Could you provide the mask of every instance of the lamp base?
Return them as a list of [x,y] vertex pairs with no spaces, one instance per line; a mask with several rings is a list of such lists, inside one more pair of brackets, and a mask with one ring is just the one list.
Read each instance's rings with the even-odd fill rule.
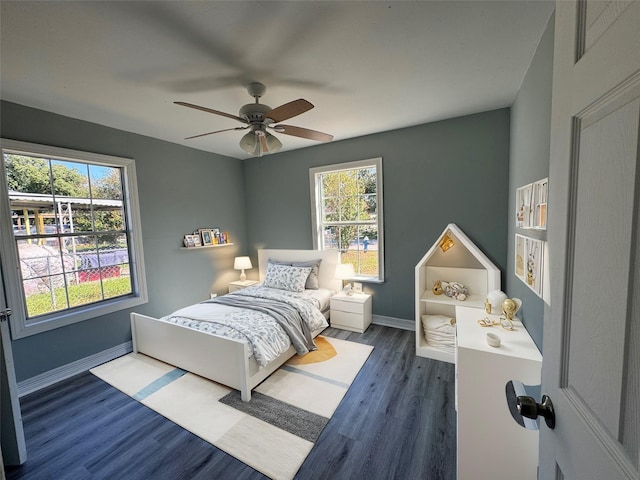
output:
[[240,277],[240,281],[246,281],[246,277],[247,279],[244,269],[242,269]]

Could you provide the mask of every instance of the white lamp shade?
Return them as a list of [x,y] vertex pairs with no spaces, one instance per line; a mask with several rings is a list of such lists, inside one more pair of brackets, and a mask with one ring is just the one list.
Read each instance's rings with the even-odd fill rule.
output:
[[355,272],[353,264],[336,264],[335,277],[337,279],[344,280],[352,278],[355,276]]
[[266,143],[268,148],[269,153],[279,151],[282,147],[282,143],[280,142],[278,138],[268,132],[265,132]]
[[250,257],[246,256],[241,256],[243,257],[235,257],[234,264],[234,269],[238,270],[251,269],[252,267]]
[[245,151],[250,154],[254,154],[256,150],[257,144],[258,144],[256,136],[254,131],[250,131],[242,137],[239,144],[241,148]]

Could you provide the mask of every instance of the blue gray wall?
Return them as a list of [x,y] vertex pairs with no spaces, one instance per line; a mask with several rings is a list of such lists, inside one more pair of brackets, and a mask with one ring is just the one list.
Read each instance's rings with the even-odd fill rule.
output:
[[247,214],[249,252],[255,257],[257,248],[312,248],[311,207],[309,177],[309,168],[324,165],[378,157],[383,157],[385,258],[385,282],[381,284],[364,284],[364,290],[373,293],[373,314],[404,319],[414,320],[414,267],[449,223],[456,223],[487,255],[504,273],[506,268],[509,147],[509,108],[497,110],[313,147],[244,161],[245,195]]
[[518,233],[546,241],[546,231],[525,230],[515,227],[515,196],[517,188],[548,176],[549,170],[552,78],[554,31],[554,18],[552,14],[518,94],[511,108],[511,145],[509,175],[509,223],[508,262],[506,280],[506,291],[510,297],[520,298],[523,302],[519,315],[539,349],[542,350],[544,303],[527,285],[515,276],[514,269],[515,234]]
[[[10,139],[135,159],[137,172],[149,303],[134,310],[153,316],[163,315],[179,307],[208,298],[210,292],[225,293],[229,281],[236,279],[238,273],[232,270],[234,255],[246,253],[246,230],[242,162],[236,159],[213,154],[142,136],[6,102],[1,102],[1,137]],[[12,342],[17,381],[21,381],[131,340],[128,309]],[[180,250],[183,235],[195,229],[209,226],[220,227],[229,232],[233,246],[192,251]]]

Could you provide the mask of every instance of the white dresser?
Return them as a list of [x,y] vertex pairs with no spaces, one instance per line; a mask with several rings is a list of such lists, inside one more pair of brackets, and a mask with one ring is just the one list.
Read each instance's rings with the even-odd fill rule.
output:
[[[505,394],[506,383],[513,379],[527,385],[539,385],[541,381],[542,356],[520,320],[514,320],[515,331],[507,331],[499,326],[485,327],[478,325],[477,320],[485,318],[498,319],[498,315],[487,315],[483,309],[466,307],[456,307],[457,335],[456,360],[457,450],[457,478],[461,480],[489,479],[493,480],[508,479],[535,480],[537,476],[538,452],[538,430],[529,430],[519,425],[511,416]],[[486,335],[490,332],[499,336],[501,341],[500,347],[490,347],[486,341]]]

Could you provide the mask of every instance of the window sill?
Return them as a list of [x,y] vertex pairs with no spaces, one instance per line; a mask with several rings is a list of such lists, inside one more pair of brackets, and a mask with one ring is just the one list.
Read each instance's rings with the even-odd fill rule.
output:
[[92,306],[79,306],[77,311],[71,310],[66,310],[56,314],[55,312],[44,316],[21,322],[15,317],[10,319],[12,337],[14,340],[45,332],[91,319],[148,303],[148,298],[145,296],[130,296],[132,297],[119,298],[112,301],[104,301]]

